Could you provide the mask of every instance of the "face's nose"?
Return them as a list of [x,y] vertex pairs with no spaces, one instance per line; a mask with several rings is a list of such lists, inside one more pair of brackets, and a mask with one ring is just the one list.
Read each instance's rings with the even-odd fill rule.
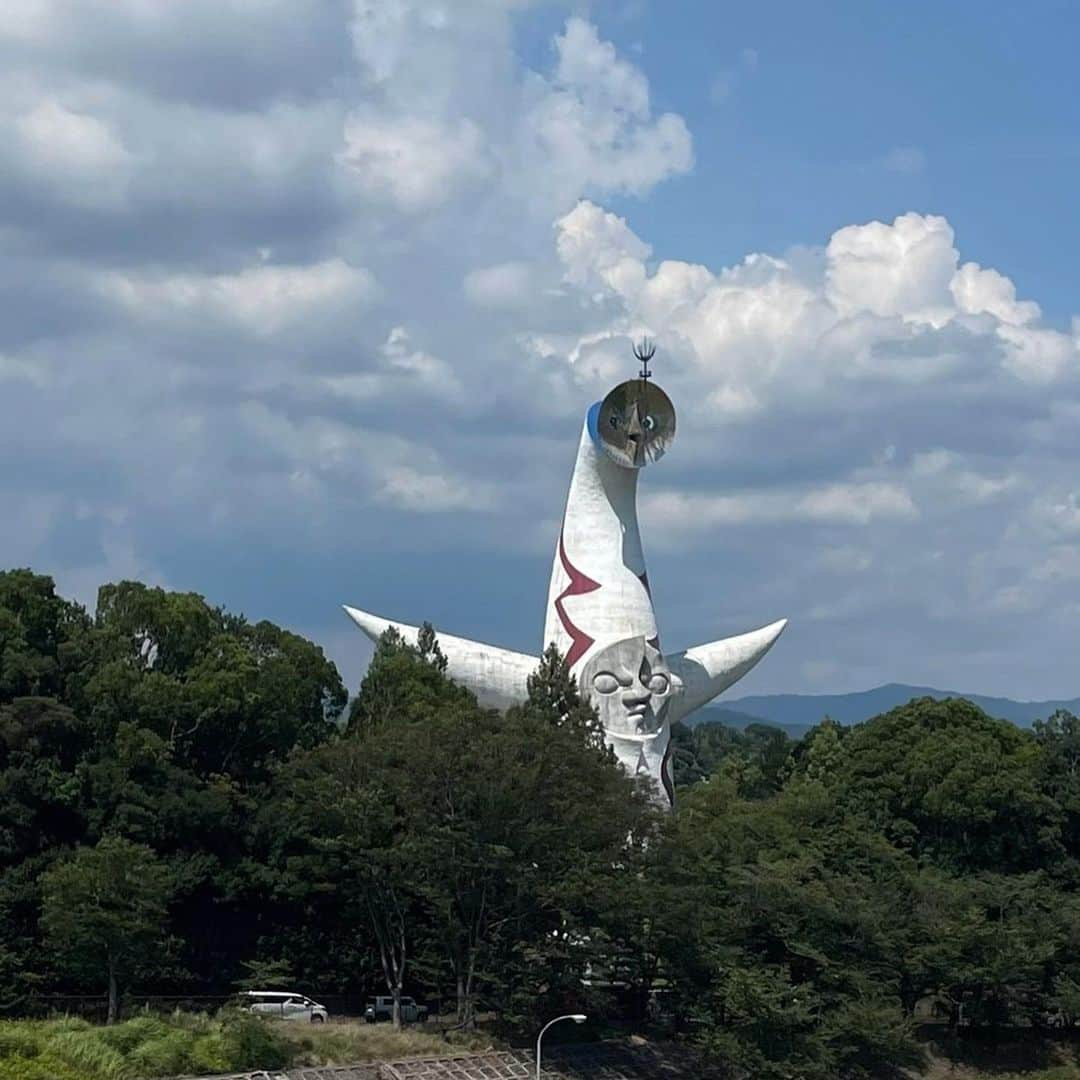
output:
[[641,465],[644,453],[644,429],[640,413],[640,402],[635,402],[629,416],[626,430],[628,443],[633,449],[633,461],[635,465]]
[[633,709],[635,706],[639,707],[647,705],[652,695],[648,688],[643,685],[640,681],[636,680],[622,692],[622,703],[629,710]]

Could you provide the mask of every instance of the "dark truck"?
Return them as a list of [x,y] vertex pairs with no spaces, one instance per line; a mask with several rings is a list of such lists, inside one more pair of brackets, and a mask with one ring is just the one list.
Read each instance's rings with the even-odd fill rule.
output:
[[[378,996],[368,1001],[364,1011],[365,1022],[372,1023],[380,1021],[391,1021],[393,1013],[393,998],[389,996]],[[414,998],[402,996],[400,1000],[401,1019],[403,1023],[424,1022],[428,1019],[428,1007],[417,1004]]]

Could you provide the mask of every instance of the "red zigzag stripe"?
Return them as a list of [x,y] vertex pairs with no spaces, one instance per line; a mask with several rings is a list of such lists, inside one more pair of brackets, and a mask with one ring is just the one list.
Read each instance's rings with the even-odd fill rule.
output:
[[572,667],[588,650],[595,640],[575,625],[567,615],[563,602],[566,597],[586,594],[600,588],[600,584],[594,581],[575,568],[566,555],[562,533],[560,531],[559,546],[559,555],[562,565],[570,580],[568,585],[555,601],[554,606],[564,629],[571,639],[571,647],[566,656],[567,666]]

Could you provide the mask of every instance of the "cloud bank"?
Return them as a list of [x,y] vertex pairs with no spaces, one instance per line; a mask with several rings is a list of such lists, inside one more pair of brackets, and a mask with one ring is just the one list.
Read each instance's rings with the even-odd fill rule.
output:
[[754,678],[755,689],[845,689],[893,679],[1033,696],[1079,693],[1070,665],[1080,634],[1080,496],[1075,473],[1079,325],[1048,326],[1035,299],[1018,297],[1006,271],[967,261],[947,219],[930,213],[899,212],[892,221],[860,222],[722,267],[655,258],[626,203],[694,169],[693,137],[682,117],[656,109],[642,64],[621,54],[593,21],[568,14],[535,66],[521,61],[522,3],[296,2],[83,3],[79,0],[14,0],[0,7],[0,369],[0,564],[34,564],[89,601],[97,584],[127,574],[186,588],[314,634],[355,678],[365,653],[332,607],[344,600],[520,648],[537,649],[543,584],[584,407],[631,370],[630,341],[646,331],[660,342],[655,371],[680,412],[674,452],[642,479],[645,538],[666,638],[675,646],[790,616],[793,629]]

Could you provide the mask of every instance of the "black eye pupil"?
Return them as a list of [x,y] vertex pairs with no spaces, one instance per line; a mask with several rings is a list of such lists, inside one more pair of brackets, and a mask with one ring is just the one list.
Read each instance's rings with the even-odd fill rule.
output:
[[610,425],[614,428],[618,428],[618,418],[614,415],[609,418]]

